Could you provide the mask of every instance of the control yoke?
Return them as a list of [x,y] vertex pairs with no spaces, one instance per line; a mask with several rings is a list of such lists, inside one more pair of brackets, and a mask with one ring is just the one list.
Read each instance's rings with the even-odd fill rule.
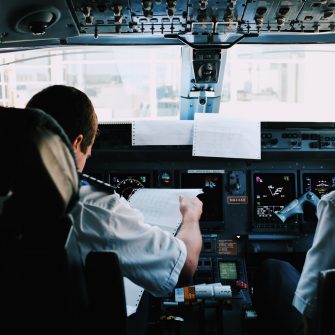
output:
[[312,204],[316,207],[319,201],[320,200],[318,196],[312,192],[309,191],[304,194],[298,198],[292,201],[276,214],[280,219],[283,223],[284,222],[291,216],[295,214],[303,213],[303,204],[307,202]]

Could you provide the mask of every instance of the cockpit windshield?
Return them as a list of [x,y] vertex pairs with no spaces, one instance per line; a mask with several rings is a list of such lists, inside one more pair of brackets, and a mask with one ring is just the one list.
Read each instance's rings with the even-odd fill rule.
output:
[[[180,45],[154,46],[90,46],[62,47],[20,51],[0,54],[0,105],[23,107],[32,95],[48,85],[60,83],[74,86],[86,92],[94,103],[100,122],[130,121],[136,119],[180,119],[181,101],[183,94],[181,84],[188,74],[183,71]],[[333,102],[333,89],[332,80],[335,76],[335,68],[331,65],[334,59],[335,45],[329,44],[311,45],[307,44],[287,45],[256,45],[240,44],[225,50],[226,61],[222,69],[223,75],[219,108],[219,112],[237,118],[250,117],[264,121],[333,121],[333,113],[329,108]]]

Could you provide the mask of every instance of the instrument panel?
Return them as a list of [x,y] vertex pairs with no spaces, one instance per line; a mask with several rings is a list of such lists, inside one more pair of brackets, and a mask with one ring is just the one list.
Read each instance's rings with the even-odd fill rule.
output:
[[[144,187],[163,188],[202,188],[204,192],[200,197],[204,204],[204,209],[201,221],[201,227],[205,233],[229,232],[233,234],[266,233],[277,234],[294,233],[299,234],[308,230],[316,223],[315,209],[306,203],[306,212],[292,216],[284,224],[274,214],[284,208],[289,202],[307,192],[312,191],[320,198],[335,182],[335,165],[332,160],[332,138],[335,138],[335,132],[333,123],[322,124],[276,123],[264,123],[262,127],[261,135],[262,147],[262,159],[258,160],[193,157],[190,146],[131,146],[131,125],[101,125],[100,130],[103,136],[99,136],[93,150],[92,158],[87,163],[86,172],[100,178],[116,187],[117,191],[127,199],[135,189]],[[119,127],[117,143],[111,135],[115,127]],[[270,145],[269,140],[275,140]],[[294,145],[293,140],[299,143]]]
[[[203,202],[203,212],[200,222],[203,244],[198,266],[194,279],[195,284],[220,282],[234,287],[233,297],[246,306],[250,306],[249,284],[253,269],[264,255],[302,258],[311,245],[317,221],[316,214],[316,206],[309,202],[305,203],[303,212],[292,215],[284,223],[275,215],[293,200],[298,198],[307,192],[314,192],[319,199],[328,189],[335,186],[335,163],[332,139],[335,135],[334,124],[264,123],[261,130],[261,160],[208,157],[193,157],[191,146],[131,146],[131,125],[103,125],[99,127],[102,135],[98,137],[90,159],[87,163],[85,172],[96,176],[113,185],[118,193],[127,198],[138,188],[202,188],[204,193],[198,196]],[[115,127],[119,127],[117,140],[110,135]]]
[[[282,210],[286,205],[306,192],[314,192],[320,199],[330,188],[335,187],[335,167],[333,170],[315,169],[311,170],[299,169],[289,170],[283,169],[277,170],[271,169],[243,171],[207,170],[202,169],[163,171],[154,170],[150,171],[107,171],[108,183],[115,187],[116,192],[128,199],[134,191],[140,188],[201,188],[204,192],[198,196],[203,203],[203,213],[201,219],[201,226],[204,232],[225,231],[225,227],[230,220],[230,213],[234,212],[236,208],[246,208],[250,216],[247,220],[249,225],[243,232],[248,231],[252,232],[280,234],[285,233],[298,233],[303,231],[303,224],[316,224],[316,208],[309,203],[304,204],[305,210],[303,214],[297,214],[289,218],[283,223],[275,214]],[[98,178],[105,174],[91,173]],[[235,224],[237,234],[240,224]]]

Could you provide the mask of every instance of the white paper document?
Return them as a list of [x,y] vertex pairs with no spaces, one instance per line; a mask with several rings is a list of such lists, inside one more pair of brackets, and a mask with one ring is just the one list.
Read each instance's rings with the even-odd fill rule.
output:
[[124,284],[126,301],[127,315],[128,316],[136,312],[138,306],[144,290],[143,288],[137,285],[130,280],[128,278],[124,277]]
[[225,117],[221,114],[201,113],[195,113],[193,143],[193,156],[216,157],[232,158],[255,159],[261,159],[261,126],[259,121],[254,121],[250,119],[240,120]]
[[[148,189],[144,188],[138,190],[129,198],[129,202],[132,207],[141,211],[144,217],[144,222],[149,224],[158,226],[174,235],[177,231],[181,223],[182,217],[179,208],[179,196],[182,195],[186,197],[194,197],[199,194],[203,193],[202,189]],[[144,289],[126,278],[124,278],[125,291],[127,308],[127,314],[128,316],[136,312],[139,303],[143,293]]]
[[132,122],[132,145],[136,146],[137,145],[192,145],[193,129],[193,121],[189,120],[138,120]]

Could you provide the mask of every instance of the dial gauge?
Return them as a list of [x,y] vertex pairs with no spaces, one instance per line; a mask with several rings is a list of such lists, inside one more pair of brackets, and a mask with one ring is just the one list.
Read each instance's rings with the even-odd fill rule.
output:
[[131,178],[127,178],[120,181],[116,186],[116,191],[122,196],[126,199],[130,199],[129,198],[133,193],[136,190],[140,188],[143,188],[144,186],[141,182],[135,179]]

